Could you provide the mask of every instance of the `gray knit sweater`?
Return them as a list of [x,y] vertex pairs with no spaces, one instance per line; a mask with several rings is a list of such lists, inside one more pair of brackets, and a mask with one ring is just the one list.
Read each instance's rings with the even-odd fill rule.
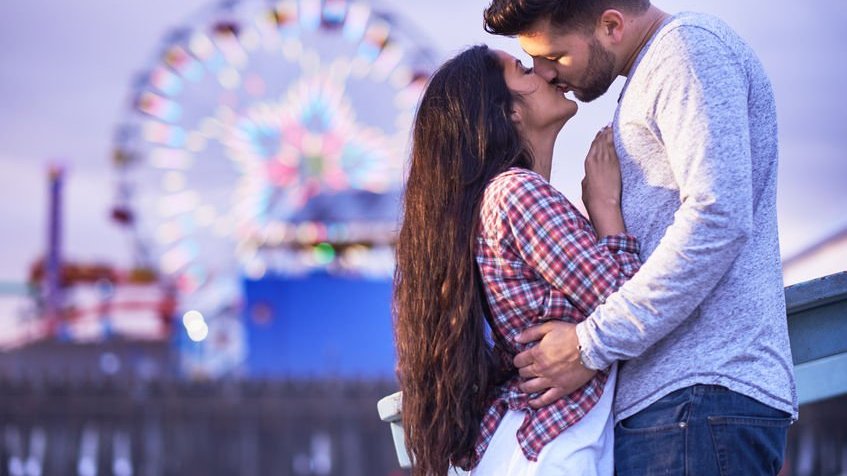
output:
[[721,385],[796,416],[797,403],[787,329],[776,219],[777,131],[774,99],[769,80],[751,49],[722,21],[702,14],[686,13],[669,18],[640,53],[624,88],[614,122],[616,147],[621,161],[623,181],[622,208],[628,231],[640,239],[644,263],[640,272],[576,328],[589,367],[602,368],[621,360],[615,406],[617,421],[638,412],[673,390],[700,383]]

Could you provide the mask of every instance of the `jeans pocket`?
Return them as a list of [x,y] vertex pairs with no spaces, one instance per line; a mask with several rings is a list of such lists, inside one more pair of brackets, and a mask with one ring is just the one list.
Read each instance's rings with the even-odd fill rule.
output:
[[768,475],[777,475],[782,467],[788,429],[792,421],[790,417],[733,416],[708,416],[708,424],[715,449],[721,476],[740,475],[749,476]]
[[657,475],[684,474],[686,463],[685,449],[687,433],[687,428],[684,422],[673,424],[665,424],[635,429],[624,427],[621,423],[617,424],[615,434],[615,468],[617,476],[644,476]]
[[684,429],[689,415],[692,395],[689,388],[685,388],[673,392],[663,397],[645,409],[619,422],[620,431],[627,434],[663,432]]
[[616,474],[620,476],[633,475],[643,476],[650,475],[684,474],[686,463],[686,451],[687,425],[692,395],[690,389],[681,389],[667,395],[640,412],[616,424],[615,439],[615,460]]

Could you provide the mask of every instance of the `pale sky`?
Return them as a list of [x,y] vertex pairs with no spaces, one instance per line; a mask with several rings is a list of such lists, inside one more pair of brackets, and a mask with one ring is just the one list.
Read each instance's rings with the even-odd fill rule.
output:
[[[106,1],[4,0],[0,5],[0,220],[3,238],[0,253],[0,281],[24,281],[28,265],[43,251],[45,241],[47,164],[56,159],[69,168],[65,205],[65,252],[70,258],[127,263],[130,247],[126,237],[107,220],[113,192],[110,152],[114,128],[124,114],[132,76],[149,65],[166,30],[188,22],[212,3],[199,0],[146,0]],[[693,9],[716,14],[733,26],[757,51],[774,85],[778,104],[781,159],[780,167],[779,210],[781,245],[786,257],[847,225],[845,209],[847,166],[843,151],[847,145],[843,83],[847,77],[847,65],[842,61],[844,43],[839,26],[847,21],[847,2],[823,2],[715,0],[708,2],[658,0],[653,2],[670,13]],[[513,39],[491,37],[482,30],[482,12],[488,0],[434,1],[385,0],[380,3],[413,22],[444,59],[468,45],[484,42],[518,55],[522,54]],[[557,144],[552,183],[578,201],[583,158],[594,132],[611,119],[620,81],[604,99],[581,105],[580,113],[565,128]]]

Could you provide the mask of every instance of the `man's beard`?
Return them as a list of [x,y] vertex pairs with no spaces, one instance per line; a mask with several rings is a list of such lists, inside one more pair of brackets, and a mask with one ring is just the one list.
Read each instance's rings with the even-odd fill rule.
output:
[[605,49],[596,38],[592,37],[590,45],[589,58],[586,70],[580,82],[581,87],[573,91],[576,98],[583,102],[590,102],[605,94],[616,78],[613,54]]

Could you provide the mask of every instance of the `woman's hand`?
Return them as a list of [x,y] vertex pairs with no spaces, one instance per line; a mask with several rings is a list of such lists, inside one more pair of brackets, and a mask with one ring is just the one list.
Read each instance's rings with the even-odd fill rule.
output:
[[611,127],[604,127],[596,136],[587,155],[585,162],[585,176],[582,182],[583,202],[596,231],[598,238],[625,232],[620,206],[621,202],[621,177],[620,166],[614,144],[613,133]]

